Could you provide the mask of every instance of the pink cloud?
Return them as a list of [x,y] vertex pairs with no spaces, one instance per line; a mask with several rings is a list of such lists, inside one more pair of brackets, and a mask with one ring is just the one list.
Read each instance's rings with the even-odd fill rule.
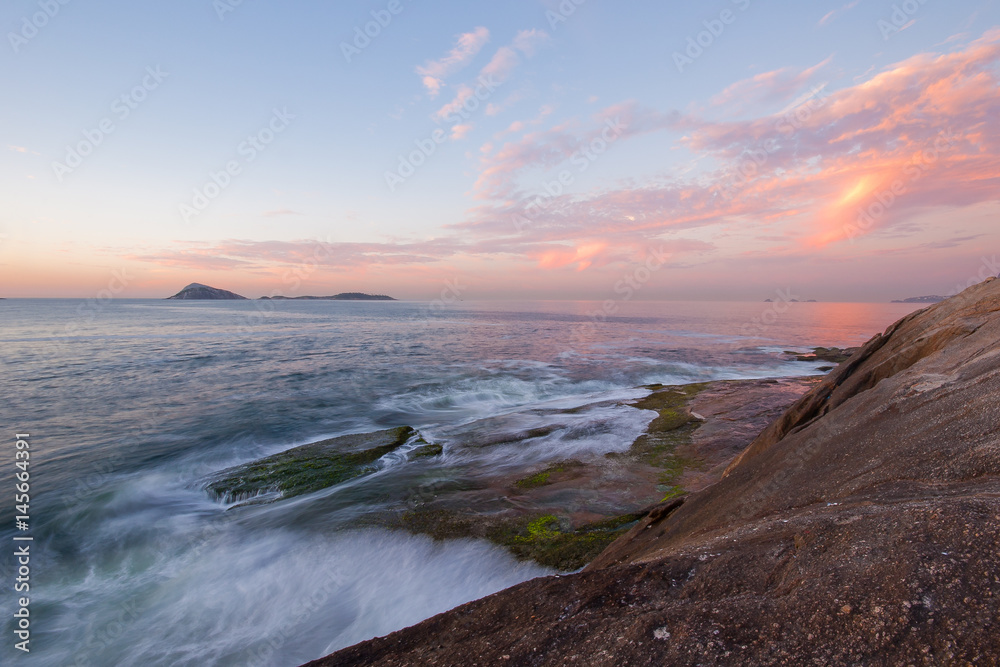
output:
[[[621,117],[627,125],[622,140],[655,131],[685,131],[682,141],[698,160],[690,176],[600,192],[541,196],[542,205],[526,210],[533,200],[522,195],[518,178],[530,169],[553,173],[601,127],[595,122],[571,121],[542,132],[532,132],[483,157],[476,186],[480,197],[497,203],[479,209],[465,225],[484,234],[511,233],[515,214],[532,220],[523,234],[552,241],[617,236],[629,239],[708,226],[777,231],[789,253],[895,230],[902,231],[916,213],[944,207],[959,207],[1000,200],[1000,105],[997,66],[1000,61],[1000,30],[992,30],[960,51],[920,54],[888,67],[868,81],[810,99],[790,110],[740,121],[722,122],[641,109],[632,102],[607,108],[598,118]],[[805,82],[818,66],[798,74],[784,70],[759,79],[758,85],[794,90],[783,81]]]
[[575,265],[576,271],[581,271],[591,266],[595,257],[609,246],[606,242],[597,241],[582,244],[574,248],[563,248],[543,250],[536,255],[539,267],[546,269],[559,269]]
[[[517,141],[507,143],[495,154],[482,158],[480,174],[474,186],[479,197],[486,199],[504,199],[516,197],[518,189],[516,179],[519,174],[532,168],[551,168],[568,160],[585,146],[605,134],[610,122],[615,128],[615,141],[672,126],[680,118],[679,114],[668,114],[642,109],[632,101],[605,108],[585,124],[574,120],[553,127],[547,130],[527,134]],[[542,118],[550,112],[544,106]],[[516,126],[510,126],[507,131],[512,131]]]
[[463,139],[475,126],[471,124],[460,124],[452,127],[451,139],[457,141]]
[[454,98],[435,112],[434,117],[439,120],[444,120],[452,116],[462,110],[465,105],[475,94],[475,90],[470,86],[462,84],[458,89]]
[[455,46],[441,59],[429,62],[416,68],[416,72],[422,77],[422,81],[431,96],[436,98],[444,84],[444,79],[466,66],[490,39],[490,34],[488,29],[484,27],[478,27],[471,32],[462,34],[457,38]]
[[856,7],[860,2],[860,0],[853,0],[853,1],[837,9],[832,10],[823,16],[819,22],[818,25],[822,26],[828,24],[836,17]]
[[787,101],[797,94],[822,70],[832,61],[832,55],[814,66],[800,71],[790,68],[783,68],[759,74],[733,84],[711,99],[711,105],[724,108],[731,113],[755,103],[770,104]]

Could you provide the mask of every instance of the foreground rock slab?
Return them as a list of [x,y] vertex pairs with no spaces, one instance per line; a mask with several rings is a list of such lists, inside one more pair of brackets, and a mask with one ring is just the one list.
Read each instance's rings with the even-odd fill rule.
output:
[[1000,634],[994,630],[1000,614],[1000,281],[990,280],[957,296],[906,317],[858,351],[767,428],[712,487],[654,509],[580,574],[534,580],[463,606],[396,633],[347,648],[311,665],[800,665],[996,665],[1000,659]]
[[342,436],[293,448],[269,457],[220,472],[205,488],[212,496],[227,503],[269,502],[319,490],[374,472],[379,459],[389,453],[394,452],[417,434],[411,427],[399,427],[376,432]]

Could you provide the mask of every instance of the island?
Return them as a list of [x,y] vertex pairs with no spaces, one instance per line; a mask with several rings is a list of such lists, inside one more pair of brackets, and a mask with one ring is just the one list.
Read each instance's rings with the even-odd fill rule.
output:
[[328,296],[307,296],[289,297],[280,295],[268,297],[269,296],[260,297],[260,300],[327,300],[350,301],[395,301],[395,298],[385,295],[376,295],[354,292],[349,292]]
[[914,303],[918,304],[925,303],[929,304],[943,302],[947,297],[936,295],[928,295],[926,296],[912,297],[900,300],[894,300],[890,303]]
[[191,283],[176,294],[166,299],[169,300],[249,300],[248,298],[230,291],[217,288],[198,283]]

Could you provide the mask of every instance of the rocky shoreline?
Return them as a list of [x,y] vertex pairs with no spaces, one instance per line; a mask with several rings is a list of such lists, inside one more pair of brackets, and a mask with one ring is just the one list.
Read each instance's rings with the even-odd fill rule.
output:
[[[991,279],[952,298],[905,317],[872,340],[775,416],[762,409],[754,436],[725,429],[726,411],[708,415],[704,400],[727,401],[724,386],[659,388],[638,403],[659,413],[649,432],[625,456],[649,469],[620,477],[618,492],[638,501],[632,483],[649,474],[666,493],[580,573],[533,580],[426,620],[418,625],[338,651],[309,665],[584,665],[997,664],[1000,640],[992,626],[1000,614],[1000,338],[1000,281]],[[541,470],[510,484],[526,494],[579,480],[577,466]],[[754,401],[740,386],[730,396],[747,411]],[[556,525],[546,520],[526,528],[543,536]]]
[[[560,460],[533,467],[502,471],[488,477],[441,479],[412,488],[385,509],[362,515],[354,525],[397,529],[441,539],[478,538],[503,546],[517,556],[566,573],[582,568],[631,527],[655,504],[697,491],[721,479],[727,464],[754,439],[755,435],[821,379],[814,377],[716,381],[684,385],[648,385],[649,395],[623,404],[656,415],[627,451]],[[377,472],[379,458],[394,453],[409,461],[432,460],[444,454],[441,444],[428,443],[420,433],[407,426],[370,433],[343,436],[301,446],[218,473],[204,484],[210,496],[235,511],[247,506],[278,501],[321,490]],[[544,435],[537,429],[514,434],[498,432],[494,442],[483,436],[478,446],[486,447]]]

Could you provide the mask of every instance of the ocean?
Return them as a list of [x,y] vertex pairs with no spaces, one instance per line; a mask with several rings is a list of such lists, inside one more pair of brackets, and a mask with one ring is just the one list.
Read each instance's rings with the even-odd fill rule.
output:
[[[106,301],[14,299],[0,302],[0,354],[6,491],[2,528],[4,609],[13,609],[14,537],[30,536],[31,653],[22,662],[32,665],[296,665],[373,636],[379,636],[549,571],[533,563],[520,562],[499,547],[474,539],[437,542],[427,537],[366,526],[362,517],[381,508],[395,507],[432,485],[583,454],[625,451],[656,414],[616,404],[648,393],[642,385],[817,374],[821,364],[793,361],[783,351],[858,345],[919,306],[907,304],[626,302],[607,305],[588,302],[463,302],[453,303],[296,301],[190,302],[119,299]],[[205,492],[206,479],[226,468],[324,438],[404,425],[443,447],[443,455],[420,463],[388,454],[376,474],[272,504],[231,509]],[[16,529],[14,502],[16,433],[31,434],[29,530]],[[489,448],[474,442],[499,424],[512,432],[545,432],[542,436]],[[15,621],[5,612],[2,655],[13,659]],[[544,428],[558,407],[561,422],[555,430]]]

